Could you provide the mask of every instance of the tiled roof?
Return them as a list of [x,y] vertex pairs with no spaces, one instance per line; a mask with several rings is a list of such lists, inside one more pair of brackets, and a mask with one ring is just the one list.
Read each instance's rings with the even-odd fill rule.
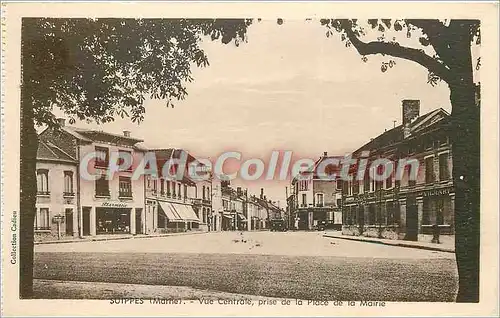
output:
[[41,160],[58,161],[66,162],[77,163],[76,159],[72,157],[68,154],[50,142],[48,141],[44,141],[40,140],[38,144],[37,156],[37,160]]
[[94,141],[99,140],[103,137],[110,137],[122,140],[133,144],[143,142],[143,140],[138,138],[130,137],[125,136],[121,134],[117,134],[106,132],[99,130],[95,130],[70,126],[66,126],[61,128],[76,138],[81,140],[90,141]]

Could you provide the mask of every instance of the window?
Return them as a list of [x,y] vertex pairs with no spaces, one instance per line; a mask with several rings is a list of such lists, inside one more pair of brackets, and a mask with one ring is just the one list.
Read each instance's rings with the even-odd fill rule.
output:
[[181,195],[181,185],[182,184],[178,183],[178,196],[180,199]]
[[117,164],[119,166],[123,165],[125,162],[123,158],[126,158],[127,166],[118,170],[123,171],[132,171],[132,152],[130,151],[123,150],[119,150],[119,156]]
[[211,197],[210,188],[208,185],[206,188],[207,196],[207,200],[211,200]]
[[174,182],[172,182],[172,196],[175,197],[176,195],[176,183]]
[[307,198],[306,194],[302,194],[302,205],[303,207],[307,206]]
[[322,207],[324,204],[324,195],[322,193],[318,193],[317,196],[317,205],[318,207]]
[[157,179],[153,179],[153,192],[155,192],[156,194],[157,190],[157,181],[158,181]]
[[102,176],[98,179],[96,179],[95,184],[96,190],[95,188],[96,194],[96,196],[108,196],[110,195],[109,190],[109,182],[110,181],[106,180],[105,175],[100,175]]
[[308,189],[308,180],[301,180],[299,183],[300,190],[299,188],[299,190],[303,191],[307,191]]
[[170,185],[170,181],[167,180],[166,182],[167,188],[167,195],[169,198],[171,194]]
[[417,174],[418,173],[413,171],[413,166],[411,165],[410,165],[406,167],[408,167],[408,186],[415,186],[416,184]]
[[164,193],[165,188],[164,190],[165,183],[164,185],[164,179],[160,179],[160,194],[163,195]]
[[341,207],[342,205],[342,199],[337,199],[337,207]]
[[440,181],[445,181],[450,179],[450,176],[448,162],[448,153],[444,153],[439,155],[439,177]]
[[354,180],[353,183],[353,194],[359,194],[359,182],[358,180]]
[[423,201],[422,218],[422,224],[426,225],[430,225],[431,223],[431,213],[432,209],[431,200],[427,197],[425,197]]
[[41,169],[37,170],[37,190],[38,194],[49,194],[48,183],[48,170],[46,169]]
[[203,186],[202,189],[202,199],[205,200],[205,186]]
[[336,189],[340,191],[341,189],[342,191],[342,181],[339,179],[337,179],[336,182]]
[[371,188],[370,189],[370,184],[371,186],[370,179],[368,171],[366,174],[365,172],[365,177],[363,181],[364,182],[363,187],[363,192],[366,193],[370,192]]
[[71,171],[64,171],[64,195],[73,195],[73,172]]
[[[126,197],[131,198],[132,196],[132,187],[131,178],[129,177],[120,176],[119,179],[119,197]],[[162,186],[163,186],[163,182],[162,182]],[[164,180],[159,180],[161,181],[163,181]]]
[[104,147],[100,147],[96,146],[95,149],[96,154],[95,163],[95,167],[106,168],[108,167],[109,163],[109,149]]
[[50,224],[49,209],[47,208],[41,208],[39,209],[38,209],[36,214],[35,217],[35,221],[34,226],[35,230],[50,230]]
[[187,185],[184,185],[184,198],[187,198]]
[[429,157],[425,159],[425,179],[426,183],[433,183],[434,181],[434,157]]
[[386,184],[385,188],[387,189],[391,189],[393,187],[393,183],[392,176],[391,174],[390,176],[388,176],[385,182],[386,182]]

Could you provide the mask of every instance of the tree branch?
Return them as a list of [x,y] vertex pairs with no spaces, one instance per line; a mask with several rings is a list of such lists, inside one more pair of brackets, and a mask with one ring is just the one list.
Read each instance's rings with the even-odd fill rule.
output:
[[401,58],[415,62],[423,66],[433,73],[435,74],[445,81],[448,82],[452,80],[451,72],[446,66],[432,57],[427,55],[421,50],[401,46],[396,43],[392,43],[375,41],[366,43],[360,40],[353,29],[351,20],[343,20],[341,23],[347,37],[361,55],[383,54]]

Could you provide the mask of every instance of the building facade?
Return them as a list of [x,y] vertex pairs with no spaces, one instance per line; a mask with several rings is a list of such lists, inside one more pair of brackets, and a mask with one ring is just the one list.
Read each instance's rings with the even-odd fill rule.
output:
[[[336,229],[340,230],[342,226],[342,183],[333,174],[339,175],[338,164],[334,164],[334,160],[339,160],[342,158],[330,156],[325,152],[321,158],[314,165],[312,171],[301,177],[297,176],[291,180],[291,194],[287,200],[288,208],[290,215],[290,223],[293,229],[304,230],[313,230],[318,228],[318,224],[322,224],[325,228]],[[325,172],[324,176],[319,174]],[[318,173],[320,167],[322,171]]]
[[[344,220],[343,233],[349,235],[360,235],[384,238],[414,240],[424,239],[426,234],[435,234],[437,229],[440,234],[454,234],[454,191],[451,173],[452,169],[452,158],[451,147],[448,136],[450,119],[448,113],[441,108],[419,116],[420,104],[419,100],[404,100],[402,109],[403,117],[402,124],[376,137],[353,153],[354,158],[362,157],[368,160],[368,165],[378,159],[387,158],[393,163],[391,168],[378,166],[369,168],[380,170],[389,169],[390,177],[382,181],[377,181],[370,177],[368,168],[364,179],[344,183],[343,208]],[[404,166],[404,169],[396,169],[400,163],[409,159],[418,162],[418,169],[410,164]]]
[[36,240],[48,238],[60,238],[64,236],[78,237],[78,216],[76,179],[78,166],[78,161],[51,142],[40,140],[38,145],[36,171],[37,183],[37,189],[36,210],[34,228]]
[[[113,134],[101,131],[65,126],[64,121],[60,121],[60,128],[48,128],[39,135],[40,144],[52,144],[73,159],[81,169],[76,168],[73,172],[73,187],[75,195],[71,198],[66,194],[65,202],[75,203],[76,207],[71,218],[72,222],[76,224],[78,236],[93,236],[103,234],[135,234],[148,232],[146,217],[144,210],[144,177],[133,178],[133,169],[141,162],[145,150],[140,145],[142,140],[131,137],[129,132],[125,131],[123,135]],[[110,161],[117,160],[116,165],[121,165],[119,155],[129,158],[131,166],[117,171],[110,171]],[[64,214],[67,223],[70,218],[70,207]],[[70,172],[68,171],[65,182],[70,180]],[[57,201],[51,200],[50,204],[56,207]],[[40,157],[38,165],[43,166],[43,161]],[[83,177],[81,171],[85,171],[85,175]],[[42,184],[44,177],[40,177]],[[39,203],[42,204],[42,196]]]

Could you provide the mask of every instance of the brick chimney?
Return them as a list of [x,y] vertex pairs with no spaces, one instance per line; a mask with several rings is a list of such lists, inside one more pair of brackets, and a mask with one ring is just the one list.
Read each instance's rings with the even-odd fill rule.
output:
[[263,199],[264,197],[264,190],[265,189],[261,188],[260,197],[260,199]]
[[123,133],[124,136],[127,137],[131,137],[131,132],[127,130],[124,130]]
[[325,156],[323,157],[327,157],[328,155],[329,154],[325,151],[323,155]]
[[420,105],[420,100],[412,100],[406,99],[402,101],[402,115],[403,133],[403,137],[406,138],[410,136],[410,126],[413,121],[417,118],[419,117]]
[[57,121],[60,127],[64,127],[65,125],[65,119],[63,118],[57,118]]

